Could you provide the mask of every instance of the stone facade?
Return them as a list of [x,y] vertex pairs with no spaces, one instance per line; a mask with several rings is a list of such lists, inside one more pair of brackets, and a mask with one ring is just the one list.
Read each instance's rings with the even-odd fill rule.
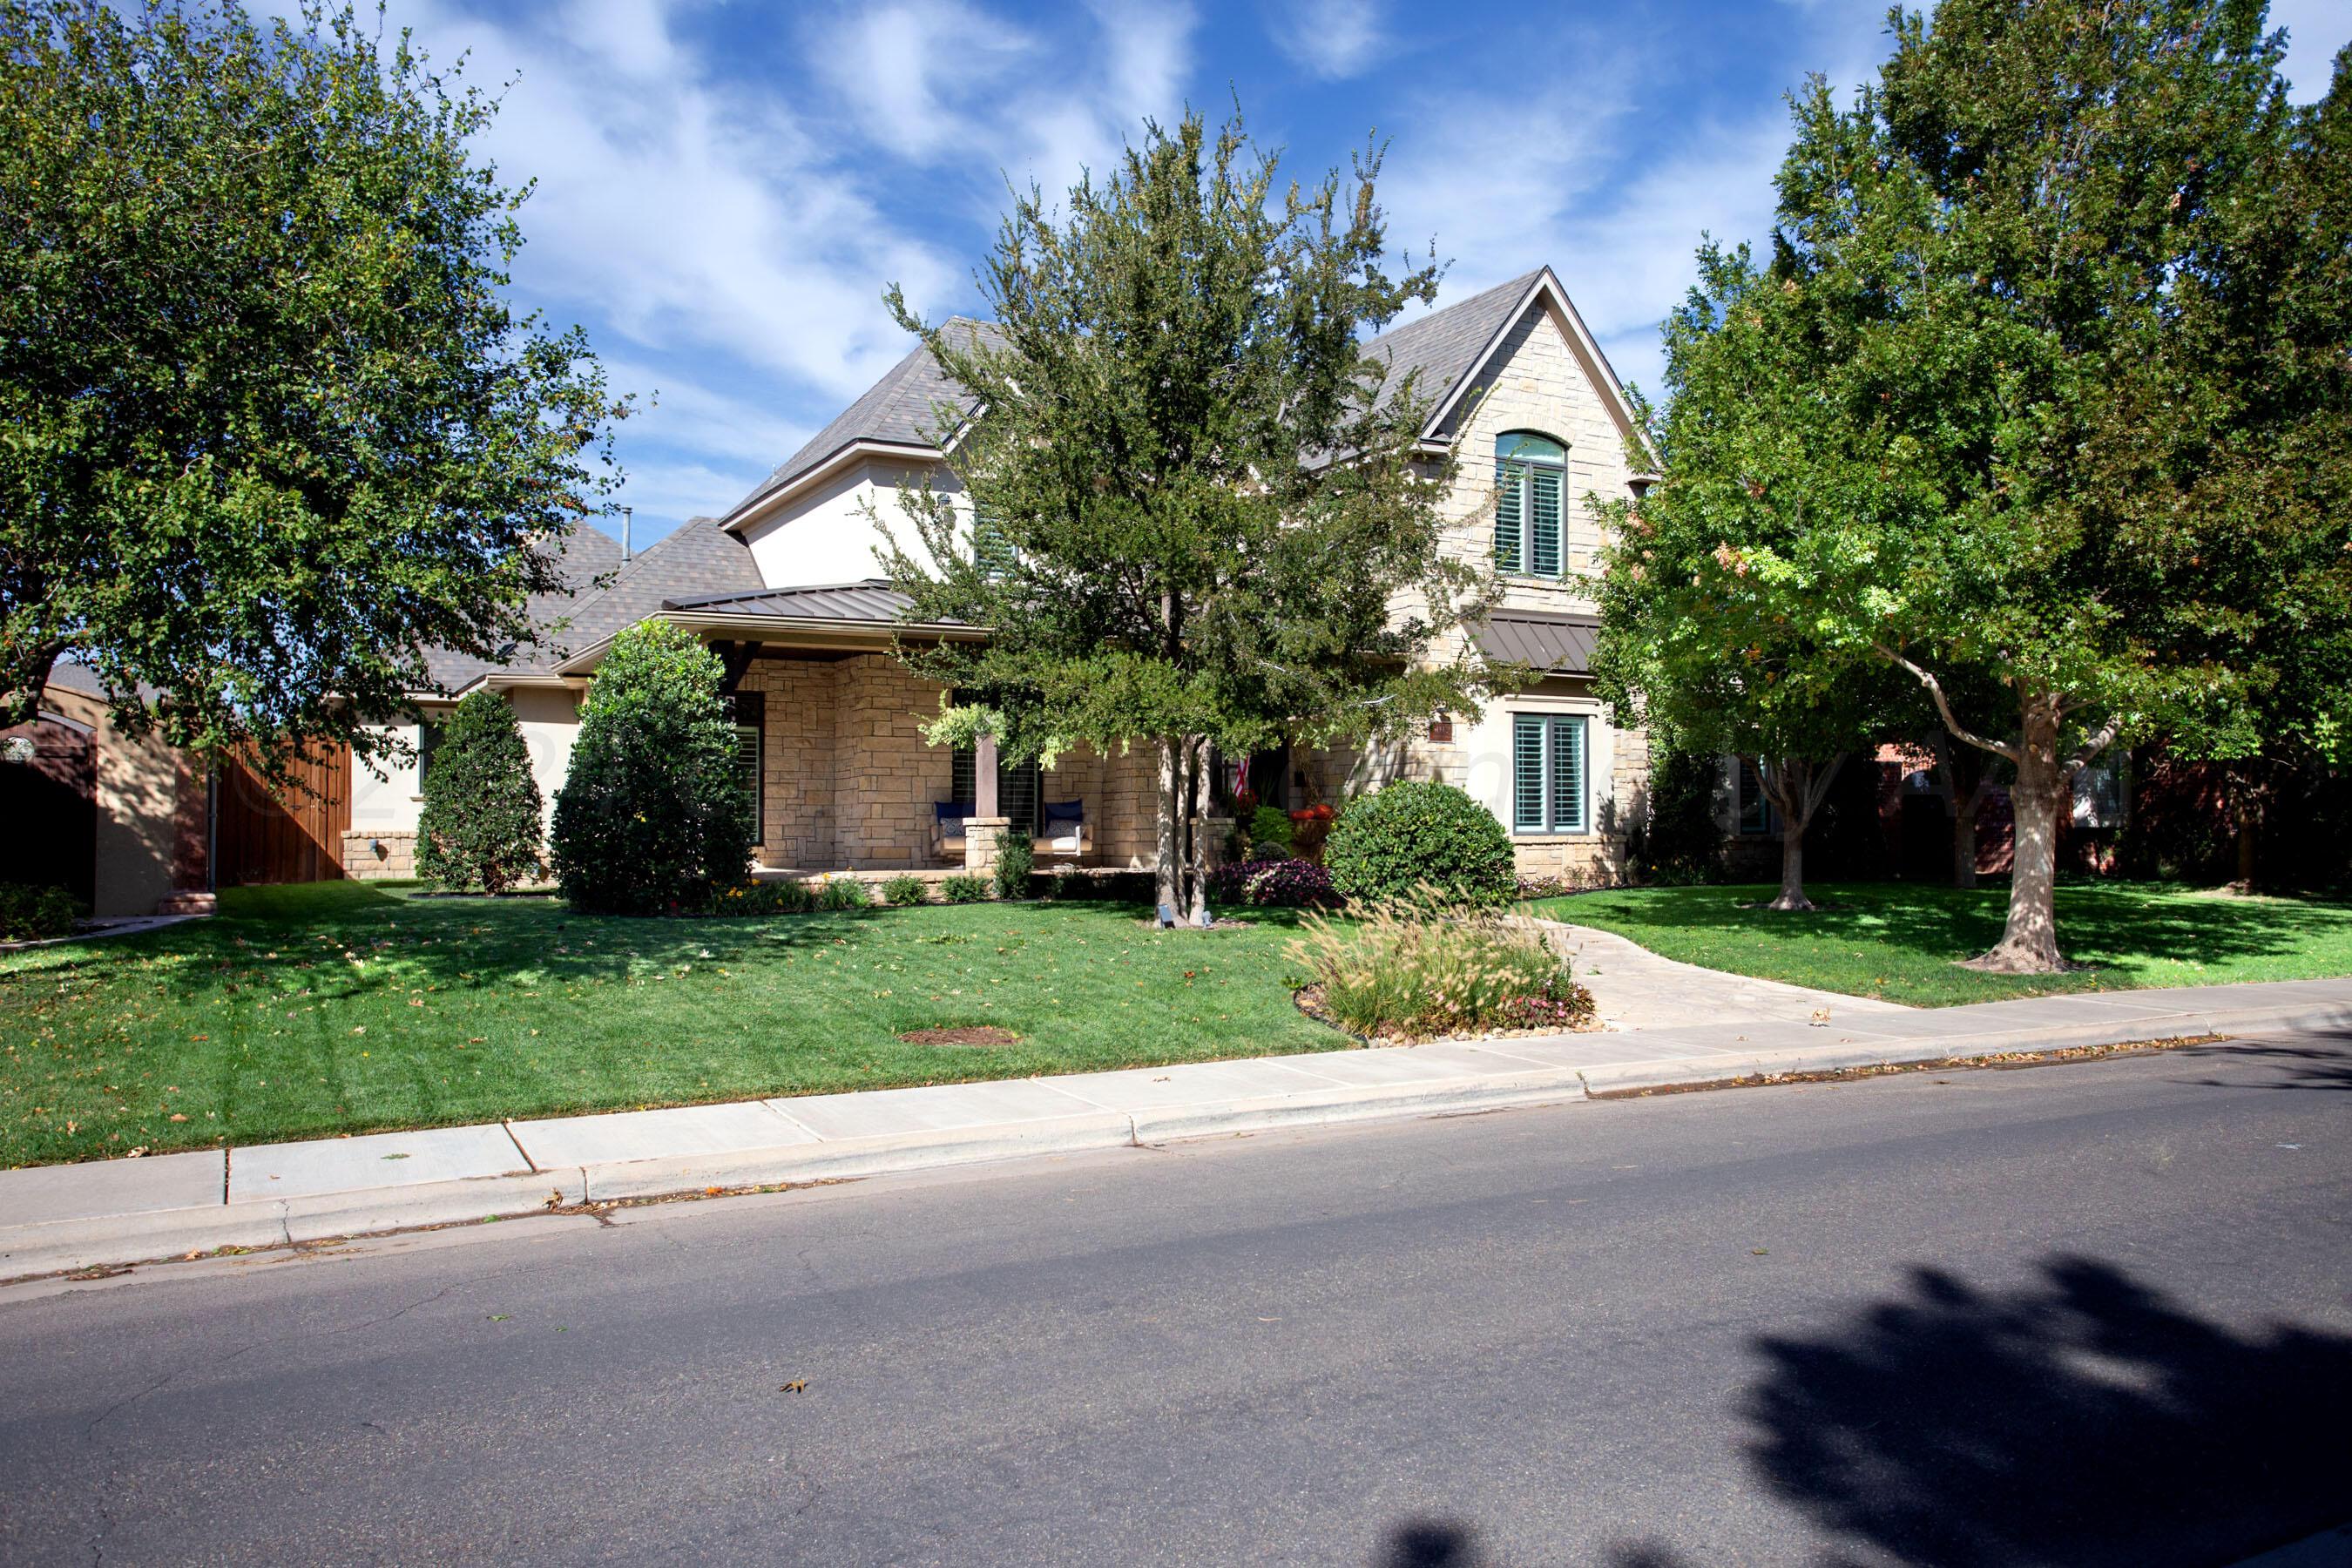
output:
[[341,833],[341,860],[345,877],[361,880],[406,880],[415,878],[415,831],[352,829]]

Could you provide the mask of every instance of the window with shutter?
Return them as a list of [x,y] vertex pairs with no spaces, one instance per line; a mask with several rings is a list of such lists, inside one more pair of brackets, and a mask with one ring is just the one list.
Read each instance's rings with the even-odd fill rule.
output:
[[1562,571],[1561,506],[1562,469],[1537,465],[1528,468],[1529,570],[1538,576],[1559,576]]
[[1588,829],[1588,721],[1584,716],[1521,714],[1513,715],[1513,830],[1525,833],[1581,833]]
[[972,546],[974,562],[985,575],[993,578],[1003,577],[1010,572],[1014,560],[1012,546],[1001,525],[991,515],[976,512],[973,521]]
[[735,692],[729,697],[736,735],[735,766],[739,782],[752,807],[756,837],[765,839],[763,745],[764,731],[764,692]]
[[1520,831],[1541,831],[1545,824],[1545,800],[1546,720],[1539,715],[1515,715],[1514,720],[1514,826]]
[[1759,771],[1752,760],[1741,757],[1738,762],[1738,832],[1743,835],[1753,836],[1776,834],[1779,829],[1777,813],[1765,789]]
[[[1042,771],[1037,761],[1014,763],[1000,762],[998,769],[998,810],[1013,828],[1039,833],[1043,794]],[[956,748],[951,754],[950,799],[967,805],[976,803],[976,756],[970,748]]]
[[1496,452],[1496,512],[1495,554],[1496,569],[1504,574],[1559,577],[1565,571],[1564,533],[1565,447],[1554,440],[1528,432],[1511,432],[1498,437]]

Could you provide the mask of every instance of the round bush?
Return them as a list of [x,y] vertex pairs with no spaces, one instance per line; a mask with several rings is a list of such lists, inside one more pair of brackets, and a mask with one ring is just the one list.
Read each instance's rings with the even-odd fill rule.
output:
[[719,658],[688,634],[657,620],[630,627],[616,636],[589,692],[565,782],[558,795],[551,837],[554,870],[562,893],[576,908],[592,912],[649,913],[703,909],[716,888],[733,888],[744,880],[755,836],[751,803],[738,776],[736,732],[719,690],[723,671]]
[[1450,900],[1478,904],[1504,902],[1516,894],[1516,874],[1510,841],[1495,816],[1457,788],[1436,782],[1400,781],[1350,804],[1333,825],[1323,853],[1336,889],[1351,900],[1367,903],[1416,900],[1427,888]]
[[480,889],[494,895],[537,876],[541,868],[541,798],[531,771],[530,755],[512,706],[501,693],[485,689],[464,697],[447,721],[421,784],[422,805],[415,865],[422,879],[450,889]]

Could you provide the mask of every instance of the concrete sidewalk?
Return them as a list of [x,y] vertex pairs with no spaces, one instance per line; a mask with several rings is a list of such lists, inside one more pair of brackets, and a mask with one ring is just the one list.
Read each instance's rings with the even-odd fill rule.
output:
[[2352,979],[2077,994],[1939,1009],[1832,1006],[1827,1017],[1349,1050],[1055,1077],[815,1096],[333,1139],[0,1173],[0,1279],[232,1247],[262,1247],[363,1232],[529,1214],[549,1207],[701,1190],[833,1179],[1277,1128],[1575,1100],[1648,1088],[2252,1030],[2352,1028]]

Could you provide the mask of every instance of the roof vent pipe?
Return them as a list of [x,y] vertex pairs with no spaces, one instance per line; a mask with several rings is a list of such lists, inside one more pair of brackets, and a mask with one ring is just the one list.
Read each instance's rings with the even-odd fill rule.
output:
[[620,509],[623,513],[624,523],[622,538],[625,563],[630,560],[633,554],[631,541],[631,526],[633,515],[633,507],[624,506]]

